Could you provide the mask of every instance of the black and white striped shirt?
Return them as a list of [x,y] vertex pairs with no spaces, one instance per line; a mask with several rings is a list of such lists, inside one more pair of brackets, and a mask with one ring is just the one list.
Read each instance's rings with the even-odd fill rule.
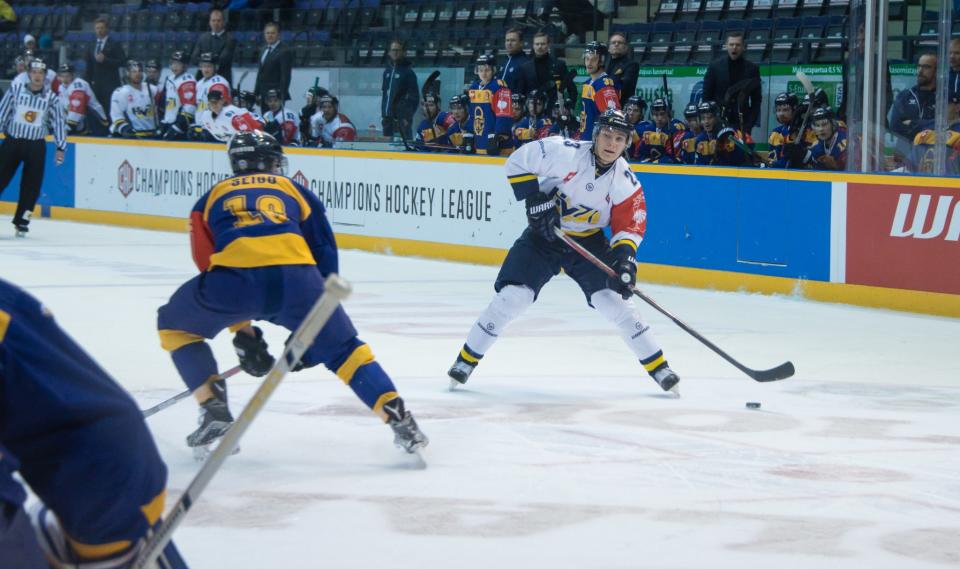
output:
[[28,84],[15,84],[5,93],[0,105],[0,128],[7,137],[30,140],[41,140],[47,135],[48,129],[52,129],[57,148],[61,150],[67,149],[65,116],[57,94],[48,88],[33,93]]

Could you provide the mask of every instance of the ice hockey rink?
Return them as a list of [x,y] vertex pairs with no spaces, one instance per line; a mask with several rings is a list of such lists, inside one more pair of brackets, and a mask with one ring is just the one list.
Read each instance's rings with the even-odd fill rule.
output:
[[[356,288],[345,307],[430,438],[425,471],[392,445],[392,431],[376,419],[333,374],[320,367],[288,376],[241,442],[242,452],[227,461],[174,536],[190,567],[195,568],[632,568],[711,569],[752,567],[858,569],[960,567],[960,363],[957,320],[780,297],[642,285],[643,290],[747,365],[763,369],[791,359],[797,376],[767,385],[752,381],[646,305],[640,307],[682,380],[679,400],[662,394],[604,319],[589,308],[575,283],[561,275],[546,287],[537,303],[505,332],[463,389],[449,393],[445,373],[477,315],[489,301],[497,268],[343,251],[340,272]],[[186,235],[37,219],[27,239],[0,237],[2,276],[32,292],[51,308],[58,320],[146,409],[184,388],[155,334],[156,309],[194,272]],[[183,439],[196,425],[196,404],[187,399],[147,420],[170,471],[170,506],[199,469]],[[242,374],[229,380],[232,409],[236,415],[260,382]],[[227,333],[212,341],[222,370],[237,365]],[[278,353],[288,332],[264,324],[271,351]],[[744,408],[748,400],[763,404],[757,411]]]

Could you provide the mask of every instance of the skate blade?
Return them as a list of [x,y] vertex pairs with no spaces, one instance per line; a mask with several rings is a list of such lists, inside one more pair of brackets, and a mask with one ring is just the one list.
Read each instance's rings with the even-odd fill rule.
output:
[[409,458],[408,464],[409,464],[408,468],[418,470],[423,470],[427,469],[427,463],[425,460],[420,448],[414,450],[411,452],[404,452]]
[[15,237],[18,238],[24,238],[27,236],[27,232],[16,230],[15,233]]
[[449,385],[448,389],[452,392],[457,390],[462,384],[458,381],[455,379],[450,378],[452,379],[449,380]]
[[671,397],[675,399],[679,399],[681,397],[678,384],[677,384],[667,391],[667,394],[671,396]]
[[[196,447],[192,447],[194,459],[198,462],[205,462],[210,455],[219,446],[219,441],[208,445],[204,445]],[[240,453],[240,447],[238,446],[229,454],[234,455]]]

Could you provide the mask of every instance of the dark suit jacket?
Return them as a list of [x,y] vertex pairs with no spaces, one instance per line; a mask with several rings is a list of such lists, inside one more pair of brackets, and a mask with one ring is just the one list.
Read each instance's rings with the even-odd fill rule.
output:
[[[735,62],[730,61],[729,55],[725,54],[710,64],[704,77],[703,92],[703,101],[716,101],[721,107],[727,109],[725,118],[730,126],[738,120],[739,112],[743,112],[743,134],[748,134],[752,128],[758,125],[762,99],[762,88],[760,82],[759,68],[755,63],[747,61],[743,55]],[[735,95],[727,102],[728,89],[733,85],[743,80],[753,78],[757,79],[756,87],[750,92],[742,109],[738,109]]]
[[611,58],[607,64],[606,71],[609,75],[615,77],[620,80],[621,84],[620,98],[622,107],[627,99],[632,96],[636,95],[636,89],[639,71],[639,64],[631,59],[627,56],[623,56],[618,58]]
[[577,98],[577,89],[568,73],[566,62],[548,55],[540,58],[534,57],[529,58],[520,68],[517,80],[518,91],[527,96],[533,89],[545,89],[547,94],[547,105],[545,112],[549,115],[558,97],[558,89],[554,78],[561,78],[559,89],[568,105],[572,108]]
[[293,54],[281,41],[276,44],[266,59],[262,59],[266,46],[260,52],[260,57],[262,61],[259,65],[254,91],[258,98],[262,101],[264,94],[268,89],[277,88],[281,90],[284,96],[284,100],[290,100],[289,88],[291,80]]
[[[219,37],[208,32],[201,35],[197,40],[191,54],[190,61],[193,65],[198,65],[200,53],[213,53],[217,58],[217,73],[226,79],[228,83],[232,84],[232,68],[236,42],[235,38],[227,32],[223,32]],[[199,72],[195,75],[199,76]]]
[[120,68],[126,63],[126,55],[121,45],[108,35],[102,51],[104,58],[104,62],[97,62],[95,58],[97,45],[95,41],[86,55],[86,78],[97,98],[107,111],[109,117],[109,107],[113,91],[121,85]]

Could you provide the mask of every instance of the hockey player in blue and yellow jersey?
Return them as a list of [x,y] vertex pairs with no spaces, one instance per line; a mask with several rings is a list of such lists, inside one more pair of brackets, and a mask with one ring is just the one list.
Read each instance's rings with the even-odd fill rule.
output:
[[581,94],[582,109],[581,116],[581,138],[585,140],[592,135],[595,120],[607,110],[621,108],[619,94],[621,86],[618,79],[607,74],[604,70],[608,53],[607,46],[603,43],[594,41],[587,44],[584,51],[584,62],[586,70],[589,76],[582,87]]
[[746,154],[743,150],[742,136],[734,129],[724,126],[721,116],[720,106],[715,101],[702,101],[698,106],[698,113],[702,130],[701,134],[696,138],[696,155],[694,161],[695,165],[709,165],[742,166],[746,161]]
[[443,144],[447,144],[457,147],[464,153],[474,153],[474,135],[468,113],[469,105],[469,97],[465,94],[457,94],[452,97],[449,103],[450,111],[449,115],[453,117],[454,121],[452,125],[447,129],[446,134],[438,139],[438,143]]
[[444,139],[450,127],[454,124],[455,120],[451,114],[440,110],[439,96],[432,92],[427,92],[424,96],[423,100],[421,104],[424,117],[417,129],[416,134],[416,143],[435,144]]
[[[38,546],[56,567],[123,569],[129,567],[149,532],[159,521],[164,508],[167,471],[140,411],[132,399],[57,324],[47,309],[26,292],[0,279],[0,567],[14,569],[47,569]],[[10,476],[16,470],[42,503],[33,516],[37,534],[31,529],[23,511],[24,489]],[[182,569],[186,566],[171,542],[154,567]]]
[[674,138],[678,141],[686,127],[679,121],[672,119],[669,105],[665,99],[659,98],[653,101],[651,105],[651,121],[644,121],[635,126],[640,139],[633,157],[643,162],[651,163],[670,164],[680,162],[675,156]]
[[815,110],[811,116],[811,123],[818,140],[808,153],[810,162],[814,169],[825,170],[843,171],[846,169],[847,149],[846,130],[839,128],[834,114],[829,107],[822,107]]
[[544,113],[547,100],[546,92],[534,88],[526,99],[526,114],[513,128],[514,143],[516,148],[533,141],[549,136],[552,122]]
[[937,143],[946,145],[945,154],[944,174],[955,176],[960,172],[960,94],[951,92],[948,101],[948,108],[947,119],[949,126],[946,131],[938,136],[935,129],[926,129],[917,134],[914,139],[911,161],[916,172],[928,173],[933,174],[936,170],[936,153],[935,148]]
[[692,103],[686,106],[684,110],[684,117],[686,120],[686,128],[677,142],[678,145],[676,155],[681,162],[685,164],[694,164],[696,156],[696,142],[697,138],[702,132],[697,106],[696,104]]
[[[176,368],[201,405],[201,426],[186,438],[188,445],[201,450],[224,435],[233,421],[226,401],[225,384],[217,374],[217,365],[206,339],[213,338],[221,330],[251,320],[265,320],[294,331],[324,289],[324,277],[338,270],[337,246],[323,206],[316,196],[285,175],[286,161],[279,143],[271,135],[256,131],[236,135],[227,147],[234,176],[218,183],[196,203],[191,214],[191,237],[194,260],[202,273],[181,286],[158,312],[158,326],[162,346],[171,353]],[[343,308],[339,306],[300,361],[304,369],[323,363],[351,388],[360,399],[394,429],[396,444],[411,453],[428,443],[368,345],[358,339],[357,332]],[[259,339],[248,347],[254,351],[265,351],[266,345]],[[249,356],[244,349],[241,359]]]
[[509,155],[513,149],[511,130],[512,122],[512,107],[511,92],[504,81],[493,79],[496,69],[495,56],[488,54],[478,56],[475,71],[479,79],[470,86],[468,93],[470,100],[469,112],[475,137],[476,154]]

